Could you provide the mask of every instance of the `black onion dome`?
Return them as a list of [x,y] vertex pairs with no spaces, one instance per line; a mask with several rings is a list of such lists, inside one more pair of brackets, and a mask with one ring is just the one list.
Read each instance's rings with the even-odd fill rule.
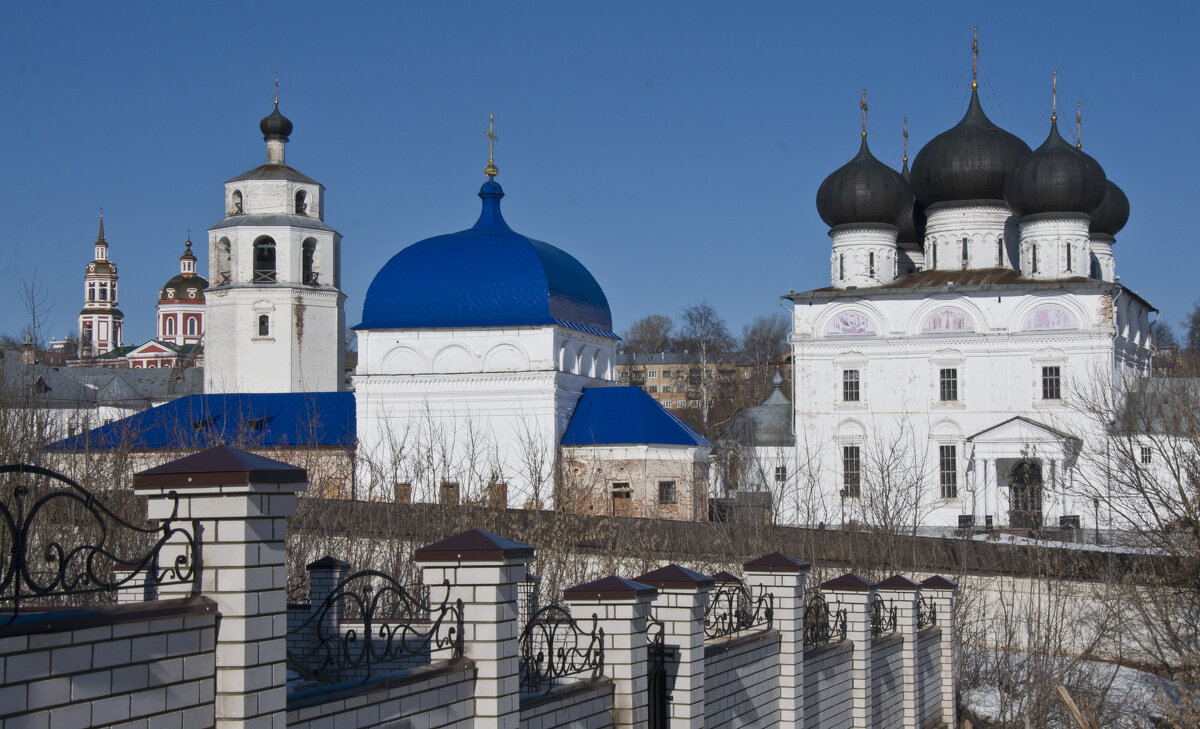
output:
[[1025,159],[1009,177],[1005,192],[1005,200],[1015,213],[1022,216],[1045,213],[1075,213],[1088,214],[1102,203],[1105,194],[1107,181],[1104,171],[1095,159],[1065,141],[1059,134],[1056,121],[1052,121],[1050,132],[1045,142]]
[[907,195],[910,202],[905,205],[896,223],[899,230],[897,241],[898,246],[902,249],[912,251],[922,251],[926,219],[924,212],[924,205],[916,200],[911,190],[909,169],[906,158],[901,171],[901,177],[905,182],[908,189]]
[[1090,231],[1093,235],[1102,235],[1115,236],[1128,222],[1130,211],[1129,200],[1123,191],[1111,180],[1107,180],[1105,194],[1101,204],[1090,213],[1092,219]]
[[912,186],[918,200],[927,207],[940,202],[976,200],[1004,200],[1005,180],[1030,152],[1029,146],[1019,138],[995,125],[982,110],[977,90],[973,89],[967,112],[958,124],[935,137],[921,149],[914,160],[912,170]]
[[287,142],[289,137],[293,130],[293,126],[292,122],[280,113],[277,104],[272,113],[260,121],[260,129],[264,136],[265,141],[276,139]]
[[831,227],[848,224],[895,224],[910,197],[906,183],[896,171],[876,159],[870,152],[864,136],[858,153],[852,160],[826,177],[819,188],[816,199],[817,210],[822,219]]

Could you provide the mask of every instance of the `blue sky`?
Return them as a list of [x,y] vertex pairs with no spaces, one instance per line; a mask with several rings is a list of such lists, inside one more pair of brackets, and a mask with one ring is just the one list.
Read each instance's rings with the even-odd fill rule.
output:
[[222,217],[222,181],[266,161],[258,120],[270,111],[273,73],[280,75],[281,109],[295,124],[287,162],[326,185],[326,220],[342,233],[347,324],[358,324],[366,286],[386,260],[413,241],[471,226],[478,212],[488,113],[495,113],[505,216],[515,230],[566,249],[589,267],[607,293],[618,331],[648,312],[675,315],[686,304],[707,298],[736,330],[759,314],[777,313],[779,294],[827,285],[830,240],[812,202],[822,179],[857,151],[860,88],[868,88],[871,149],[885,162],[900,167],[902,116],[910,117],[910,159],[927,140],[959,120],[969,93],[971,27],[980,25],[982,101],[992,119],[1036,147],[1048,133],[1051,71],[1057,69],[1064,118],[1083,102],[1083,144],[1131,199],[1132,217],[1115,250],[1121,281],[1151,300],[1174,323],[1197,299],[1194,221],[1198,184],[1196,4],[1056,3],[581,2],[275,3],[0,3],[0,205],[7,232],[0,278],[0,332],[17,332],[26,321],[19,290],[36,275],[51,299],[50,333],[74,331],[100,206],[120,279],[127,343],[152,337],[156,290],[176,271],[185,235],[206,243],[205,229]]

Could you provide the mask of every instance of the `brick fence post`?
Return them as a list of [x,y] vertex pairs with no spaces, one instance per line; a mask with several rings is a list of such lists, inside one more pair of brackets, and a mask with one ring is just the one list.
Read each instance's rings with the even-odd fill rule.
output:
[[918,630],[917,621],[921,586],[916,583],[900,575],[894,575],[876,584],[878,593],[884,599],[896,607],[896,631],[903,638],[902,659],[902,699],[904,726],[917,726],[916,647]]
[[953,726],[956,720],[956,692],[955,679],[957,660],[954,641],[955,627],[954,606],[957,589],[957,584],[941,576],[933,576],[921,582],[922,592],[930,596],[934,604],[937,617],[936,623],[940,633],[940,660],[942,721],[948,726]]
[[612,576],[570,588],[564,592],[563,599],[575,619],[586,623],[593,614],[597,615],[599,628],[604,631],[604,671],[614,682],[614,726],[623,729],[642,729],[648,725],[648,652],[647,635],[648,619],[656,590],[651,586],[618,577]]
[[804,728],[804,590],[810,567],[808,563],[781,553],[775,552],[743,564],[745,582],[753,594],[756,589],[764,590],[773,596],[773,615],[772,626],[780,632],[779,675],[780,699],[780,725]]
[[[219,446],[134,475],[134,493],[148,498],[148,516],[153,519],[167,519],[173,507],[169,494],[174,491],[179,497],[178,519],[199,519],[202,548],[201,592],[216,601],[221,617],[217,630],[215,719],[217,727],[231,729],[235,727],[286,729],[286,517],[295,514],[297,495],[307,487],[306,470],[225,446]],[[189,586],[165,585],[159,589],[164,596],[189,590]],[[170,556],[166,549],[160,557],[160,566],[170,565]]]
[[852,727],[869,727],[872,717],[872,635],[870,605],[876,594],[876,584],[851,573],[827,581],[820,586],[827,600],[846,610],[847,639],[853,642],[852,663],[852,704],[851,709]]
[[[520,721],[518,662],[519,658],[518,583],[525,578],[528,563],[533,559],[534,551],[531,547],[476,529],[457,535],[417,550],[413,560],[422,565],[422,580],[430,589],[430,603],[437,605],[445,594],[450,605],[461,599],[464,606],[464,654],[475,662],[476,676],[474,691],[476,724],[500,729],[518,729]],[[434,651],[433,660],[450,658],[451,648]],[[443,585],[449,580],[448,596]]]
[[705,690],[704,613],[708,603],[710,589],[715,584],[712,578],[673,564],[638,576],[635,581],[657,588],[657,594],[653,600],[653,616],[664,624],[664,644],[676,650],[675,660],[667,662],[667,678],[671,689],[669,697],[669,722],[672,729],[680,728],[699,729],[704,728]]

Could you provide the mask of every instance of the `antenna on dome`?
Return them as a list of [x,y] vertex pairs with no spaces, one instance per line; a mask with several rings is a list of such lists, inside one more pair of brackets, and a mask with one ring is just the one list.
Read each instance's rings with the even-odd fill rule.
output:
[[1057,122],[1057,71],[1053,70],[1052,93],[1052,122]]
[[862,97],[859,106],[862,118],[862,126],[861,137],[865,140],[867,136],[866,126],[868,107],[866,99],[866,90],[865,87],[862,91]]
[[274,77],[274,104],[277,109],[279,102],[279,91],[278,76],[278,72],[275,72]]
[[907,126],[908,118],[906,115],[903,119],[903,129],[902,133],[903,139],[903,162],[906,166],[908,162],[907,148],[909,136]]
[[977,67],[979,55],[978,36],[978,26],[974,26],[972,46],[972,80],[971,85],[972,89],[978,89],[977,76]]
[[494,152],[495,142],[499,139],[494,130],[494,114],[489,114],[489,127],[485,134],[488,138],[489,150],[489,160],[488,164],[485,168],[485,174],[490,178],[494,178],[498,173],[498,169],[494,163]]
[[1077,111],[1076,115],[1077,129],[1077,134],[1076,149],[1080,151],[1082,147],[1081,124],[1081,102],[1077,101]]

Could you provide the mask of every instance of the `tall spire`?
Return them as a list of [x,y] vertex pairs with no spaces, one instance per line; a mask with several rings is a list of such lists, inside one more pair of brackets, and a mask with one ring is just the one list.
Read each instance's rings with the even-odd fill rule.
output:
[[867,136],[866,126],[868,109],[866,98],[866,91],[865,87],[862,91],[862,97],[859,106],[861,111],[862,123],[861,137],[865,140]]
[[1076,149],[1081,151],[1082,147],[1081,118],[1081,102],[1077,101],[1077,111],[1076,115],[1077,129],[1077,134]]
[[488,139],[489,149],[489,160],[488,164],[485,168],[485,174],[490,178],[494,178],[498,173],[498,169],[494,163],[494,152],[495,142],[499,139],[494,130],[494,114],[489,114],[489,127],[485,134]]
[[978,36],[978,26],[974,26],[972,48],[972,77],[971,86],[973,90],[978,88],[977,77],[977,68],[979,55]]
[[106,243],[104,230],[103,211],[102,207],[100,208],[99,227],[98,238],[97,243]]

